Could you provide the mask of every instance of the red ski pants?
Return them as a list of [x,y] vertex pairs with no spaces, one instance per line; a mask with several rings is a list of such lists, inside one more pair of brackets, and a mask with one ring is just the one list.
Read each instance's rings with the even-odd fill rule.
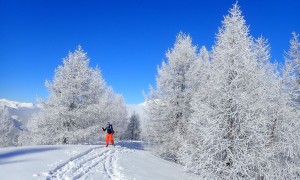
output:
[[109,141],[113,146],[114,144],[113,134],[108,134],[107,132],[106,137],[106,147],[108,147]]

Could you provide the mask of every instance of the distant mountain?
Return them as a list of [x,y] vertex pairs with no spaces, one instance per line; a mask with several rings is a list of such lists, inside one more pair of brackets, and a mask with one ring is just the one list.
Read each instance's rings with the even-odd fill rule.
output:
[[5,99],[0,99],[0,108],[6,108],[8,111],[12,121],[13,121],[16,127],[18,127],[18,129],[20,129],[22,125],[26,124],[33,114],[34,113],[38,112],[40,110],[39,106],[35,105],[31,103],[27,103],[21,102],[12,101]]
[[0,99],[0,113],[4,113],[5,114],[0,114],[0,135],[3,139],[0,139],[0,147],[11,146],[16,146],[20,143],[18,143],[18,138],[20,134],[23,130],[27,122],[31,119],[32,115],[40,110],[41,109],[37,106],[31,103],[27,103],[11,101],[6,99]]
[[0,99],[0,105],[3,105],[7,107],[16,109],[21,108],[32,108],[30,109],[34,108],[34,105],[32,103],[28,103],[20,102],[12,101],[5,99]]

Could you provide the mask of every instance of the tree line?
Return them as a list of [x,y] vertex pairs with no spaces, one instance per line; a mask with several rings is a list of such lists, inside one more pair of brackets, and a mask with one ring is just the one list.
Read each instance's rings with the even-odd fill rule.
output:
[[199,49],[193,44],[190,36],[183,33],[178,33],[174,47],[166,52],[167,62],[163,61],[158,70],[158,74],[156,78],[156,88],[151,88],[146,98],[148,119],[146,136],[149,142],[151,150],[157,155],[183,165],[188,172],[197,174],[203,179],[295,179],[300,178],[299,162],[300,148],[300,109],[300,50],[299,35],[292,33],[292,38],[290,42],[290,49],[285,55],[285,64],[279,65],[275,62],[271,62],[270,47],[268,40],[261,36],[257,38],[252,37],[247,24],[237,3],[236,2],[225,17],[217,34],[215,42],[210,52],[204,45]]

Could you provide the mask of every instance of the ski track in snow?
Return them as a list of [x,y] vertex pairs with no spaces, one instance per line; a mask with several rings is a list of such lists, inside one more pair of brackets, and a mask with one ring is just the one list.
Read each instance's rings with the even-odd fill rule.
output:
[[107,177],[108,179],[112,179],[116,180],[120,179],[119,174],[115,171],[117,170],[115,160],[116,162],[118,152],[124,149],[120,147],[110,148],[98,147],[96,148],[92,148],[76,156],[71,158],[65,162],[57,166],[46,174],[46,180],[59,179],[90,179],[94,175],[101,175]]

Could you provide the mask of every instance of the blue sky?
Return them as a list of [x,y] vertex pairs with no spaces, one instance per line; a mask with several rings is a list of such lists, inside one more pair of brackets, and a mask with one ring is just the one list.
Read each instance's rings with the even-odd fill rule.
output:
[[[172,47],[177,33],[182,31],[191,35],[195,44],[199,46],[206,45],[210,50],[215,40],[215,35],[224,17],[235,0],[208,0],[204,1],[198,0],[171,1],[155,0],[100,0],[96,1],[84,0],[30,0],[26,1],[0,0],[0,98],[4,98],[17,101],[35,102],[36,97],[47,98],[48,93],[44,85],[45,79],[52,79],[56,67],[62,63],[62,58],[66,57],[69,51],[74,51],[77,45],[81,45],[91,59],[91,66],[99,66],[107,83],[113,87],[116,92],[124,95],[126,103],[134,104],[143,102],[142,90],[147,92],[149,84],[155,85],[155,78],[157,71],[157,67],[165,57],[165,52]],[[255,37],[262,35],[270,40],[272,58],[282,63],[284,50],[288,50],[292,30],[300,33],[300,0],[262,0],[258,1],[240,0],[239,2],[247,23],[250,27],[250,33]]]

